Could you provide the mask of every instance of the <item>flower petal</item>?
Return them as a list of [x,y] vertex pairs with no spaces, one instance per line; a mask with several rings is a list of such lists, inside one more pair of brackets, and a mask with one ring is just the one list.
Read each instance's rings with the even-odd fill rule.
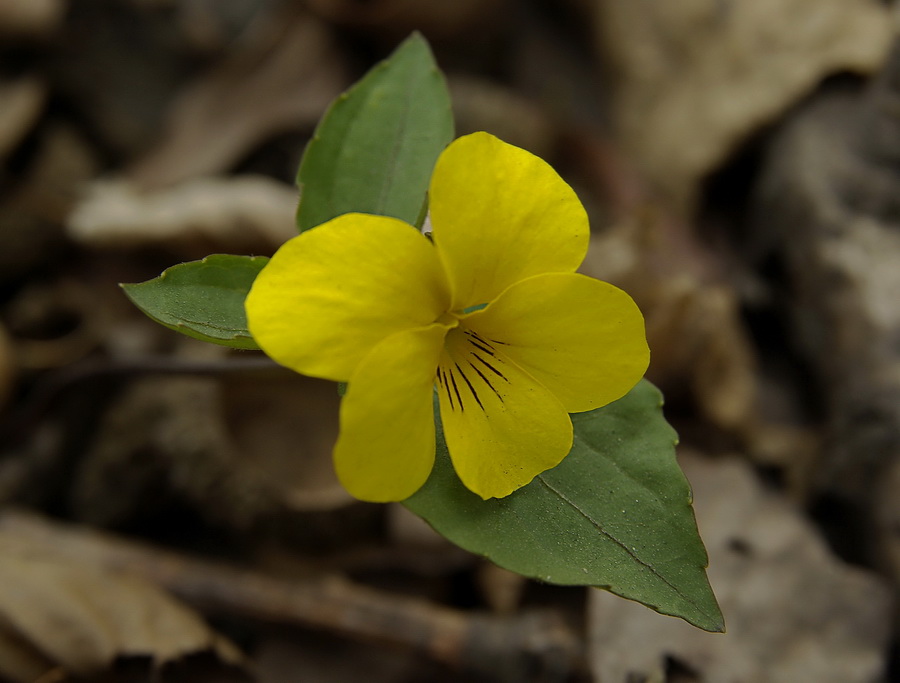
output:
[[281,364],[304,374],[346,382],[367,353],[389,334],[428,325],[449,309],[449,290],[436,251],[427,238],[407,224],[394,218],[361,214],[346,214],[305,232],[284,244],[258,276],[246,300],[248,327],[255,340],[268,355]]
[[559,398],[568,412],[582,412],[605,405],[622,397],[637,383],[647,369],[649,358],[643,315],[629,295],[613,285],[579,274],[546,274],[533,277],[513,285],[488,307],[464,318],[462,324],[470,327]]
[[340,410],[340,434],[334,450],[334,459],[337,475],[346,489],[357,498],[374,502],[400,501],[412,495],[428,478],[434,463],[435,435],[433,396],[436,369],[447,327],[436,324],[425,328],[403,331],[386,338],[367,355],[352,377]]
[[553,394],[497,351],[491,351],[469,330],[459,327],[448,333],[438,372],[441,419],[450,456],[460,480],[471,490],[483,498],[503,497],[530,482],[536,475],[558,464],[571,450],[573,432],[571,421],[563,406]]
[[588,246],[589,228],[586,212],[574,192],[546,162],[526,151],[508,144],[486,133],[474,133],[452,142],[438,159],[432,178],[429,195],[429,207],[434,240],[451,281],[454,311],[491,301],[511,284],[527,277],[546,272],[573,272],[583,261]]

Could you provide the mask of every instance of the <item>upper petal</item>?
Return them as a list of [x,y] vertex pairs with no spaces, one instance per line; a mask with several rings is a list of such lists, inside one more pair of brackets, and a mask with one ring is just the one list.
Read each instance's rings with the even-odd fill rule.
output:
[[574,192],[546,162],[526,151],[508,144],[486,133],[475,133],[457,139],[446,148],[436,163],[429,192],[429,206],[434,239],[452,286],[454,311],[489,302],[514,282],[542,272],[573,272],[585,258],[590,231],[586,212]]
[[573,431],[571,420],[560,401],[537,381],[503,356],[501,350],[493,351],[468,329],[457,328],[449,331],[438,371],[438,386],[441,418],[448,450],[456,472],[463,484],[482,498],[503,497],[530,482],[535,476],[559,463],[571,450]]
[[485,309],[467,316],[463,322],[496,347],[559,398],[568,412],[580,412],[603,406],[624,396],[642,377],[650,362],[642,313],[629,295],[613,285],[579,274],[544,274],[516,283]]
[[301,373],[339,381],[348,380],[365,355],[384,338],[396,332],[428,325],[449,309],[449,289],[435,250],[427,238],[407,224],[394,218],[361,214],[346,214],[292,238],[281,247],[256,279],[245,303],[249,330],[260,347],[276,361]]
[[433,466],[435,449],[433,394],[436,369],[446,331],[445,326],[435,324],[428,327],[400,332],[386,338],[368,354],[352,377],[340,410],[340,434],[333,454],[337,475],[347,490],[359,499],[375,502],[400,501],[412,495],[427,479]]

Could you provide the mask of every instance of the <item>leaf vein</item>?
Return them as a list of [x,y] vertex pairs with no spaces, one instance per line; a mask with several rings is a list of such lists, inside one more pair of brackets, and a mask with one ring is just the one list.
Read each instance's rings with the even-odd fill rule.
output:
[[605,537],[626,552],[633,560],[646,569],[671,589],[676,594],[702,611],[702,607],[684,593],[651,565],[643,560],[630,548],[603,528],[603,526],[563,493],[547,482],[541,474],[535,478],[545,487],[567,504],[599,531]]

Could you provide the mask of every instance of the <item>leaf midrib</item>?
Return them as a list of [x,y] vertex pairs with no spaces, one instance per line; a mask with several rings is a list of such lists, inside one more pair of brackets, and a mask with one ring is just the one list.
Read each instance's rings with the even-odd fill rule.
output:
[[583,510],[572,500],[545,480],[542,474],[535,478],[553,494],[569,506],[578,514],[590,523],[595,529],[621,549],[638,564],[645,568],[683,600],[692,605],[702,614],[714,621],[714,617],[700,605],[682,592],[670,581],[653,566],[643,560],[629,547],[606,530],[599,521],[595,520],[590,514]]

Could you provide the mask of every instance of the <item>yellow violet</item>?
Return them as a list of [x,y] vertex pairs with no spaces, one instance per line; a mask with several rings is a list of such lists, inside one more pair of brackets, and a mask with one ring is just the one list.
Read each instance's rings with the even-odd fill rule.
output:
[[335,469],[346,490],[360,499],[380,502],[404,500],[422,486],[433,468],[435,449],[433,390],[437,387],[445,440],[460,481],[482,498],[503,497],[530,482],[536,475],[559,464],[573,445],[573,428],[568,413],[591,410],[623,397],[643,375],[650,360],[642,315],[629,295],[612,285],[575,273],[587,253],[589,234],[587,215],[573,190],[542,159],[482,132],[451,142],[436,162],[429,189],[432,240],[398,218],[348,213],[305,232],[285,243],[258,276],[245,302],[249,329],[259,346],[277,362],[302,374],[349,383],[340,411],[340,434],[334,450]]

